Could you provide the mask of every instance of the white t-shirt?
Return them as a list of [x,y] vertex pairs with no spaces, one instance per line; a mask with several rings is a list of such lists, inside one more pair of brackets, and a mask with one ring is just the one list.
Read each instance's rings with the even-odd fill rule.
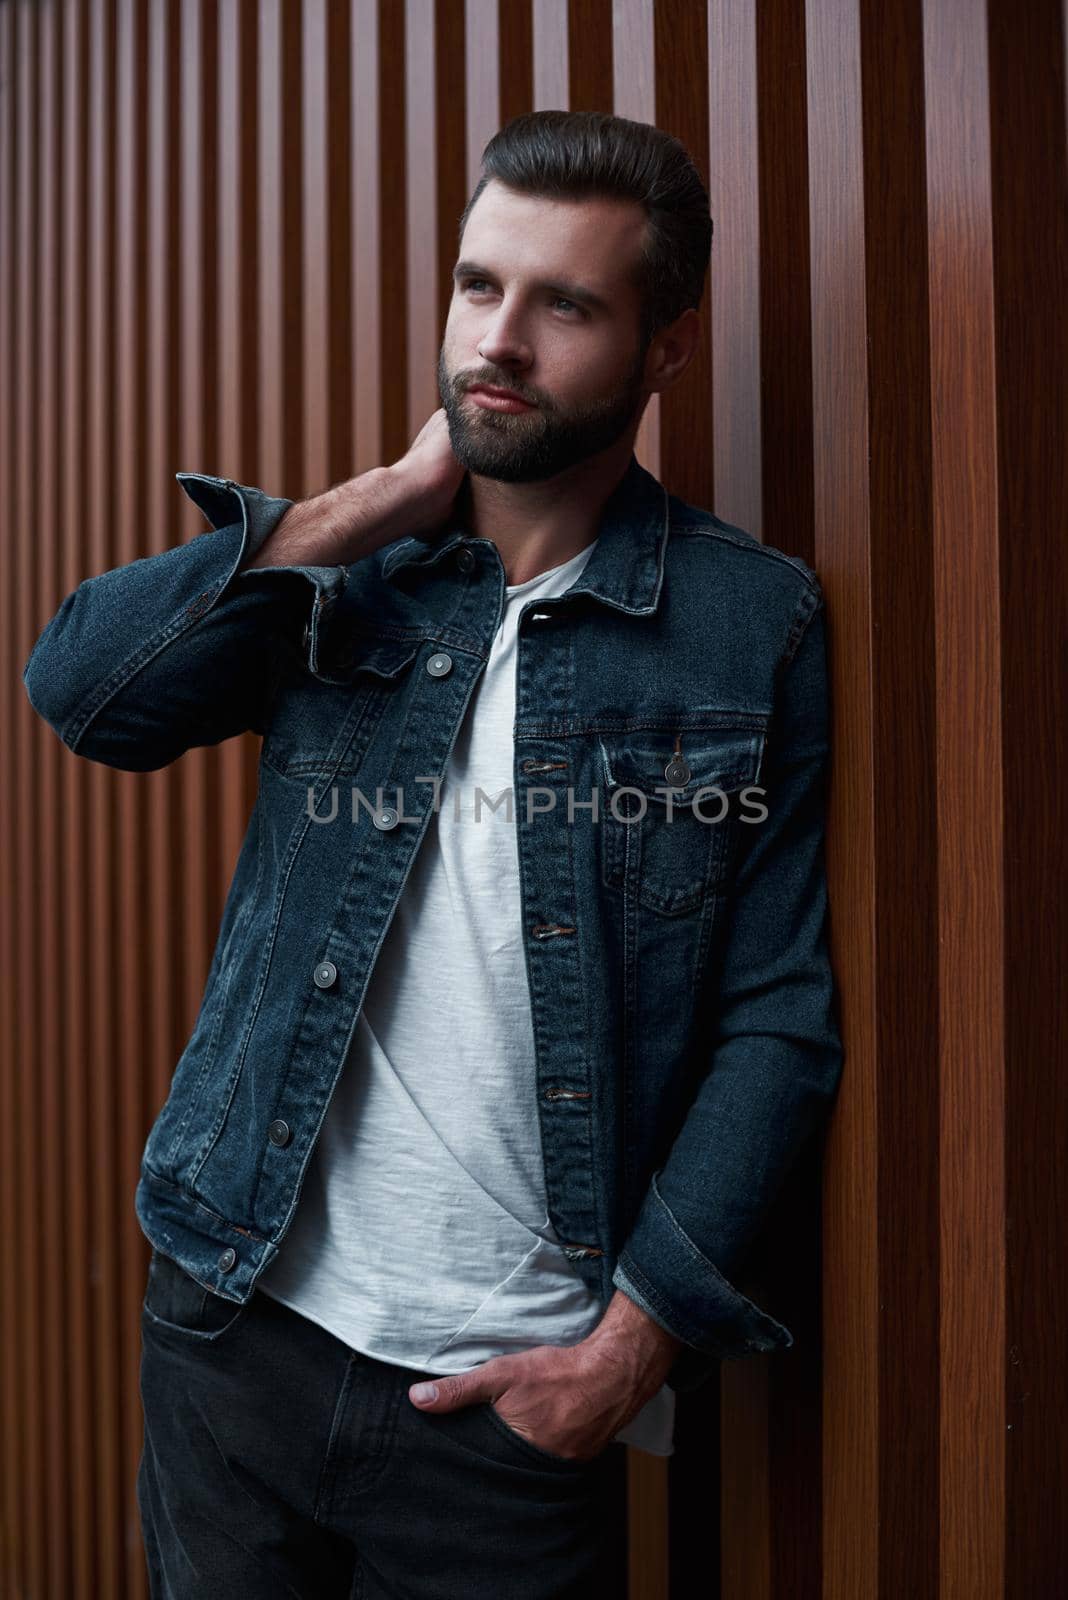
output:
[[[548,1216],[537,1104],[534,1039],[523,945],[513,787],[516,644],[518,613],[530,599],[562,594],[577,579],[597,540],[560,565],[506,590],[502,620],[458,735],[440,792],[373,971],[345,1062],[308,1167],[295,1216],[276,1256],[256,1285],[365,1355],[442,1375],[464,1372],[494,1357],[547,1344],[569,1346],[582,1340],[602,1320],[601,1304],[563,1253]],[[666,1383],[615,1438],[657,1455],[673,1454],[675,1395]],[[337,826],[350,826],[351,800],[339,791]]]

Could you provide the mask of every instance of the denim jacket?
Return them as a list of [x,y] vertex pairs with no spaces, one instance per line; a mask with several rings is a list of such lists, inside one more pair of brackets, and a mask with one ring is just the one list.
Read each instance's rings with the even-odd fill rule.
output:
[[[827,941],[824,818],[829,743],[824,598],[810,567],[671,494],[633,456],[601,515],[598,541],[582,573],[562,597],[526,603],[518,621],[513,793],[548,1210],[569,1259],[606,1307],[617,1287],[684,1343],[666,1380],[678,1391],[699,1388],[723,1358],[790,1347],[794,1336],[737,1287],[747,1253],[794,1158],[830,1109],[843,1067]],[[376,960],[502,614],[506,576],[496,545],[457,524],[430,538],[403,536],[351,565],[241,569],[293,502],[211,474],[179,472],[176,479],[212,525],[186,543],[82,581],[43,629],[22,674],[30,702],[73,753],[115,768],[146,772],[250,729],[262,737],[256,801],[229,889],[199,1013],[143,1152],[135,1209],[145,1237],[216,1294],[243,1304],[282,1243]]]

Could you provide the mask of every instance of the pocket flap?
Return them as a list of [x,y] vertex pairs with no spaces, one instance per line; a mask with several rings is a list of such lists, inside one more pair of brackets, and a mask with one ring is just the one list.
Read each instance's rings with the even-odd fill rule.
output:
[[600,736],[606,780],[614,787],[636,788],[665,806],[669,789],[673,806],[690,802],[706,785],[730,793],[759,782],[765,743],[765,728],[755,725],[692,729],[631,730],[625,733]]

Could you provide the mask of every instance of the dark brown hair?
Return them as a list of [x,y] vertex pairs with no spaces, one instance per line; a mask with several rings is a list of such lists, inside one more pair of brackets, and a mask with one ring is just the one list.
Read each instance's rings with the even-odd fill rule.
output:
[[611,197],[639,202],[648,217],[645,238],[636,268],[636,284],[641,300],[640,344],[644,352],[655,332],[701,301],[711,250],[712,228],[708,193],[687,150],[677,138],[649,124],[599,112],[545,110],[516,115],[489,140],[482,154],[482,175],[459,221],[460,242],[470,213],[491,178],[518,192],[555,198]]

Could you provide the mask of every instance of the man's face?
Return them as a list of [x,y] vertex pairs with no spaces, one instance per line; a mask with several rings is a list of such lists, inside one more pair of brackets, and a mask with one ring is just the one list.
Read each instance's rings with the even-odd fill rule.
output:
[[[648,395],[641,384],[646,352],[638,347],[640,299],[630,277],[644,237],[645,215],[637,204],[597,198],[564,202],[518,194],[491,180],[472,209],[464,233],[438,365],[438,385],[456,458],[471,474],[509,483],[546,480],[608,448],[638,419]],[[480,406],[468,391],[479,383],[513,390],[533,405],[515,413]],[[591,307],[566,294],[561,286],[588,291],[605,303]]]

